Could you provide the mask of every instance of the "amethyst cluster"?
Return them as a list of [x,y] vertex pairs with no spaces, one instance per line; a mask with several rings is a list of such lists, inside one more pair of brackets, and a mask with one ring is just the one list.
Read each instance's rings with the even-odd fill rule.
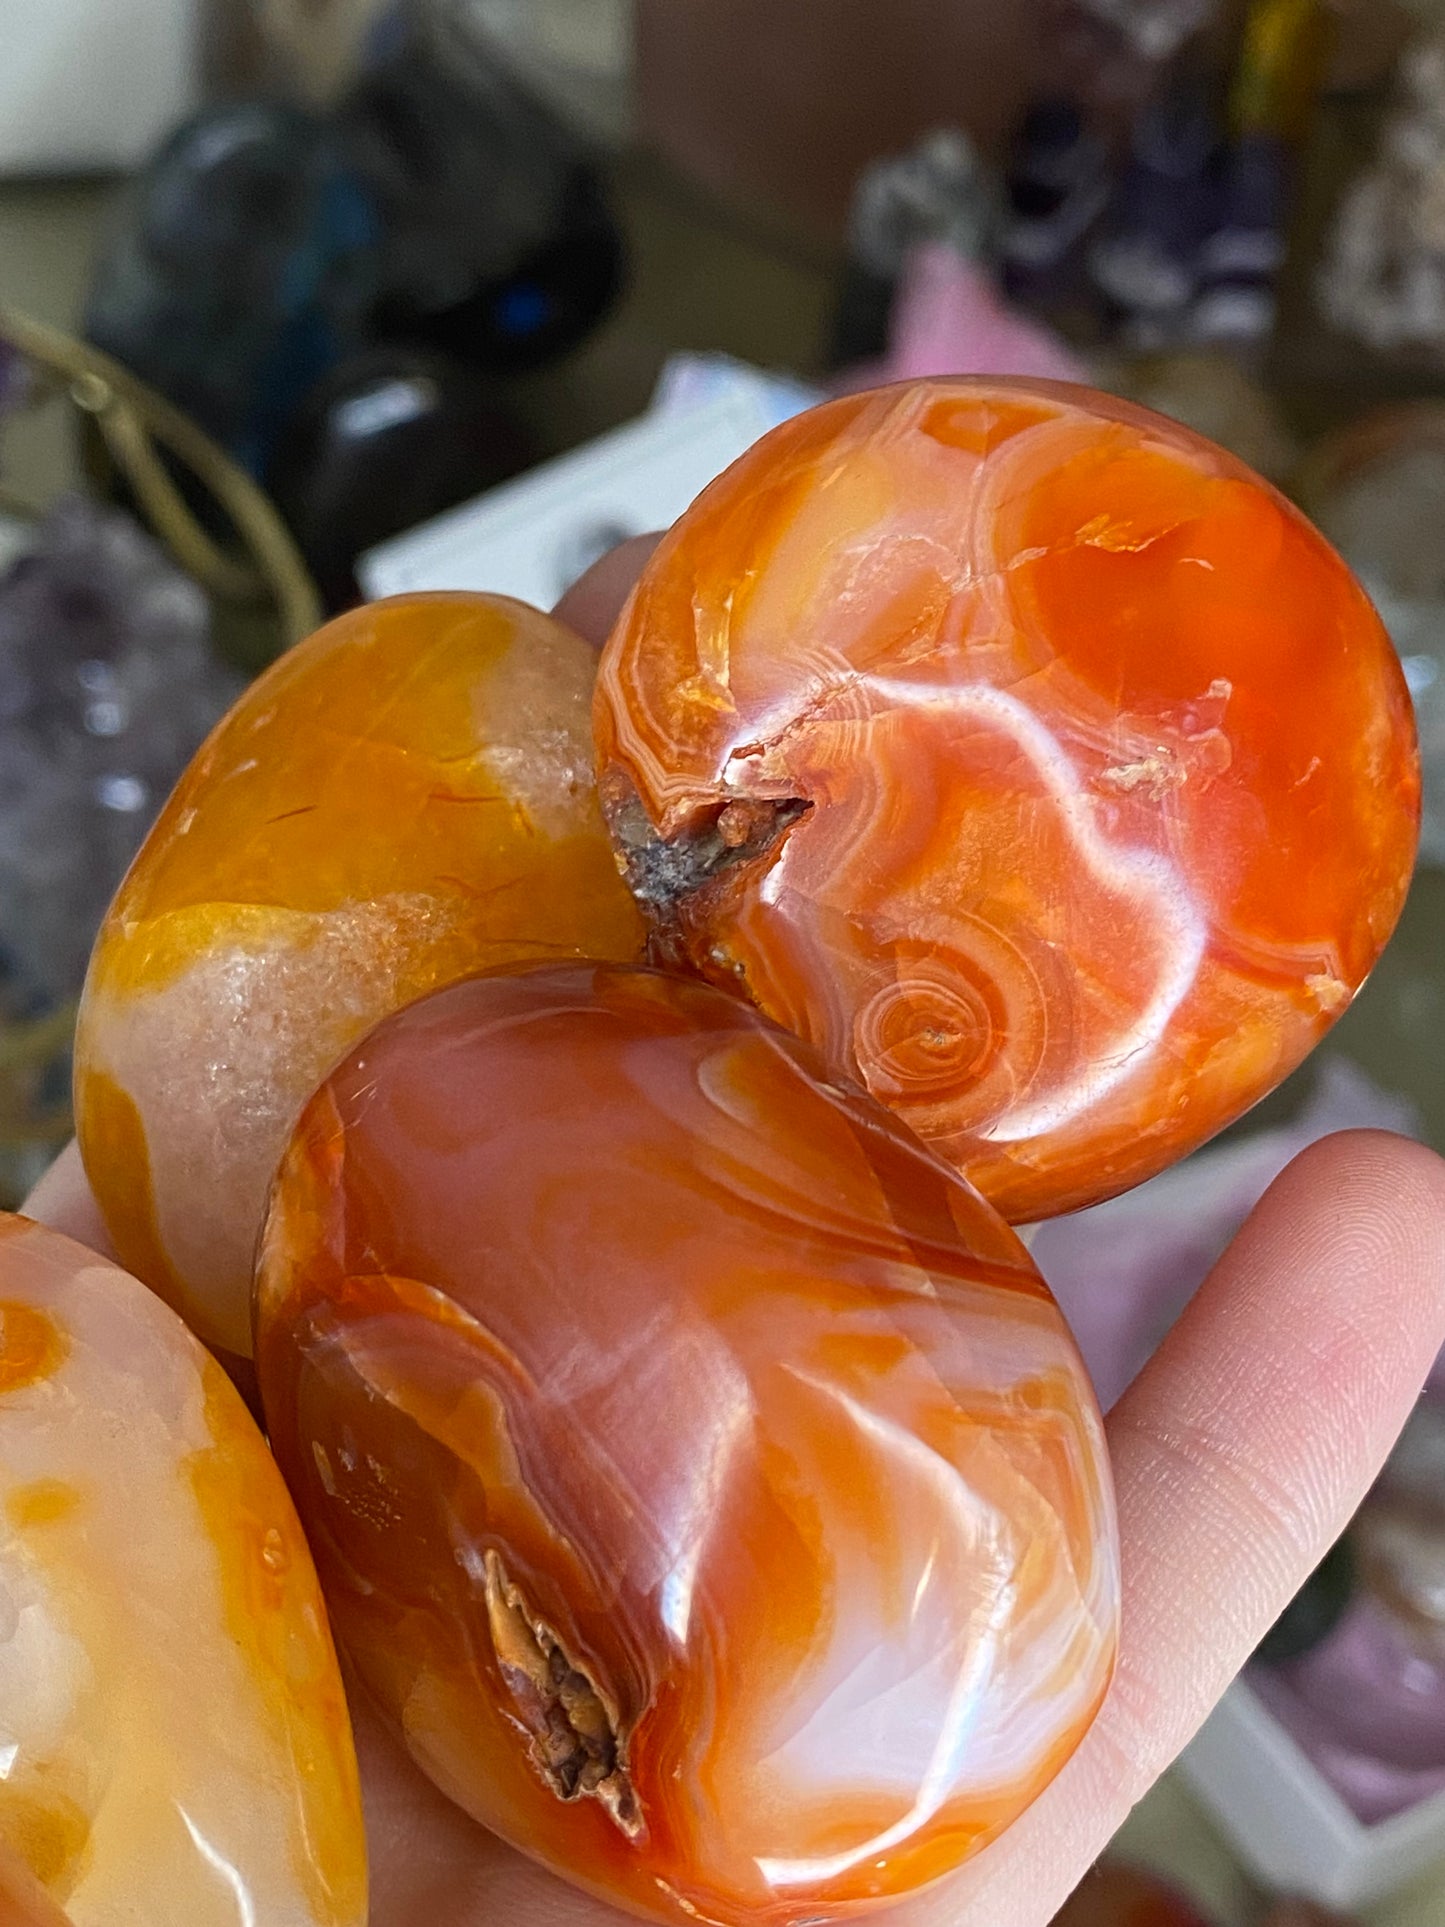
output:
[[0,577],[0,1023],[31,1017],[78,992],[93,935],[114,889],[168,791],[208,729],[238,692],[238,680],[211,654],[206,599],[126,514],[70,498],[52,510],[25,553]]

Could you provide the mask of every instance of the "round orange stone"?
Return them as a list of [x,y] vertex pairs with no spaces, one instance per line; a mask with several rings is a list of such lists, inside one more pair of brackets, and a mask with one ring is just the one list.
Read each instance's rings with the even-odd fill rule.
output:
[[1394,926],[1412,870],[1420,794],[1411,707],[1395,654],[1376,614],[1336,553],[1275,490],[1200,436],[1145,410],[1062,384],[953,380],[914,383],[833,402],[777,428],[704,493],[657,549],[603,654],[594,716],[603,806],[652,929],[653,957],[739,991],[891,1107],[1015,1221],[1097,1202],[1160,1170],[1235,1117],[1289,1072],[1352,999]]

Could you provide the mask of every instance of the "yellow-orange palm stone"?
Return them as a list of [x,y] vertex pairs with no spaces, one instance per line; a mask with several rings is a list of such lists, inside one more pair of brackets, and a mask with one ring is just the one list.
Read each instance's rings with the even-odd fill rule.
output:
[[84,1163],[124,1264],[165,1296],[211,1344],[248,1355],[250,1267],[269,1181],[296,1113],[330,1066],[383,1015],[466,974],[515,960],[580,955],[627,960],[641,949],[641,923],[616,869],[593,793],[587,711],[596,657],[581,637],[541,613],[505,598],[449,594],[395,598],[343,616],[282,658],[242,698],[199,751],[147,840],[102,926],[86,986],[77,1038],[76,1109]]
[[366,1846],[350,1723],[315,1571],[275,1461],[222,1370],[156,1296],[96,1254],[30,1221],[0,1213],[0,1924],[11,1927],[364,1927],[367,1916]]
[[1265,482],[1191,431],[1130,405],[1061,384],[950,380],[903,385],[830,403],[776,429],[704,493],[657,549],[602,656],[596,713],[601,799],[654,927],[653,957],[738,989],[889,1105],[1015,1221],[1082,1206],[1152,1175],[1231,1120],[1293,1067],[1352,999],[1394,926],[1413,866],[1419,791],[1411,708],[1396,656],[1367,598],[1321,536]]

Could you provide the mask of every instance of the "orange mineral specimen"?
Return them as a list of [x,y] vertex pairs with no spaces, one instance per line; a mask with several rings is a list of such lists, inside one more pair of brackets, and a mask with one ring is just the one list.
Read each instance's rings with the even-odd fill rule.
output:
[[350,1724],[313,1565],[279,1473],[245,1407],[218,1365],[154,1294],[95,1254],[22,1218],[0,1215],[0,1921],[47,1927],[236,1927],[365,1927],[366,1854]]
[[1316,531],[1266,483],[1195,434],[1137,407],[1062,385],[940,379],[837,400],[777,428],[703,494],[657,549],[603,654],[594,716],[601,798],[635,892],[653,922],[652,956],[740,991],[883,1100],[1017,1222],[1092,1203],[1157,1172],[1227,1123],[1289,1072],[1352,999],[1393,928],[1411,872],[1419,812],[1411,704],[1389,639],[1353,577]]
[[581,638],[543,614],[502,597],[453,594],[400,597],[343,616],[286,655],[244,695],[197,755],[143,847],[99,934],[79,1021],[76,1082],[78,1132],[87,1170],[121,1259],[216,1346],[249,1355],[251,1264],[269,1182],[296,1114],[330,1065],[386,1012],[468,973],[518,959],[574,954],[624,959],[640,954],[643,926],[617,873],[593,791],[587,714],[596,656]]
[[1005,1827],[1065,1762],[1101,1703],[1116,1650],[1119,1575],[1108,1461],[1091,1390],[1061,1316],[1015,1235],[967,1185],[861,1091],[831,1083],[814,1051],[717,989],[641,969],[579,964],[471,979],[386,1020],[328,1079],[305,1110],[281,1167],[259,1258],[257,1362],[272,1440],[306,1525],[339,1638],[417,1760],[446,1792],[504,1837],[582,1886],[658,1921],[777,1927],[852,1917],[943,1876]]

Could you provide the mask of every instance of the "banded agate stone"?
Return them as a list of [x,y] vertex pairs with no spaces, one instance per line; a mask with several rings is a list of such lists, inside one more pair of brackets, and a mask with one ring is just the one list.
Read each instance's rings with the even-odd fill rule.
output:
[[861,1091],[830,1081],[812,1050],[719,990],[641,969],[577,963],[478,977],[385,1021],[334,1071],[306,1108],[282,1163],[259,1258],[257,1363],[272,1441],[306,1525],[340,1641],[420,1765],[475,1817],[573,1882],[657,1921],[742,1925],[848,1918],[937,1879],[999,1833],[1067,1759],[1102,1701],[1116,1650],[1119,1586],[1111,1481],[1093,1394],[1060,1314],[1015,1235],[969,1187]]
[[97,1255],[22,1218],[0,1215],[0,1918],[35,1927],[233,1927],[241,1919],[278,1927],[365,1927],[365,1848],[350,1725],[314,1569],[279,1473],[249,1415],[221,1369],[154,1294]]
[[172,1304],[210,1344],[250,1355],[250,1273],[268,1185],[296,1114],[330,1065],[385,1013],[462,975],[516,959],[581,954],[620,959],[640,954],[643,927],[616,870],[593,792],[587,716],[596,655],[578,635],[536,611],[503,597],[448,594],[400,597],[340,617],[277,662],[236,704],[193,760],[118,893],[97,940],[79,1020],[76,1068],[77,1127],[86,1168],[121,1260]]
[[1134,406],[1056,383],[926,381],[833,401],[772,431],[704,493],[658,547],[602,655],[594,717],[602,804],[652,930],[652,958],[732,988],[819,1047],[835,1073],[856,1077],[1017,1222],[1093,1203],[1159,1171],[1238,1115],[1293,1067],[1351,1001],[1396,922],[1413,864],[1420,794],[1411,709],[1395,653],[1367,598],[1320,535],[1266,483],[1195,434]]

